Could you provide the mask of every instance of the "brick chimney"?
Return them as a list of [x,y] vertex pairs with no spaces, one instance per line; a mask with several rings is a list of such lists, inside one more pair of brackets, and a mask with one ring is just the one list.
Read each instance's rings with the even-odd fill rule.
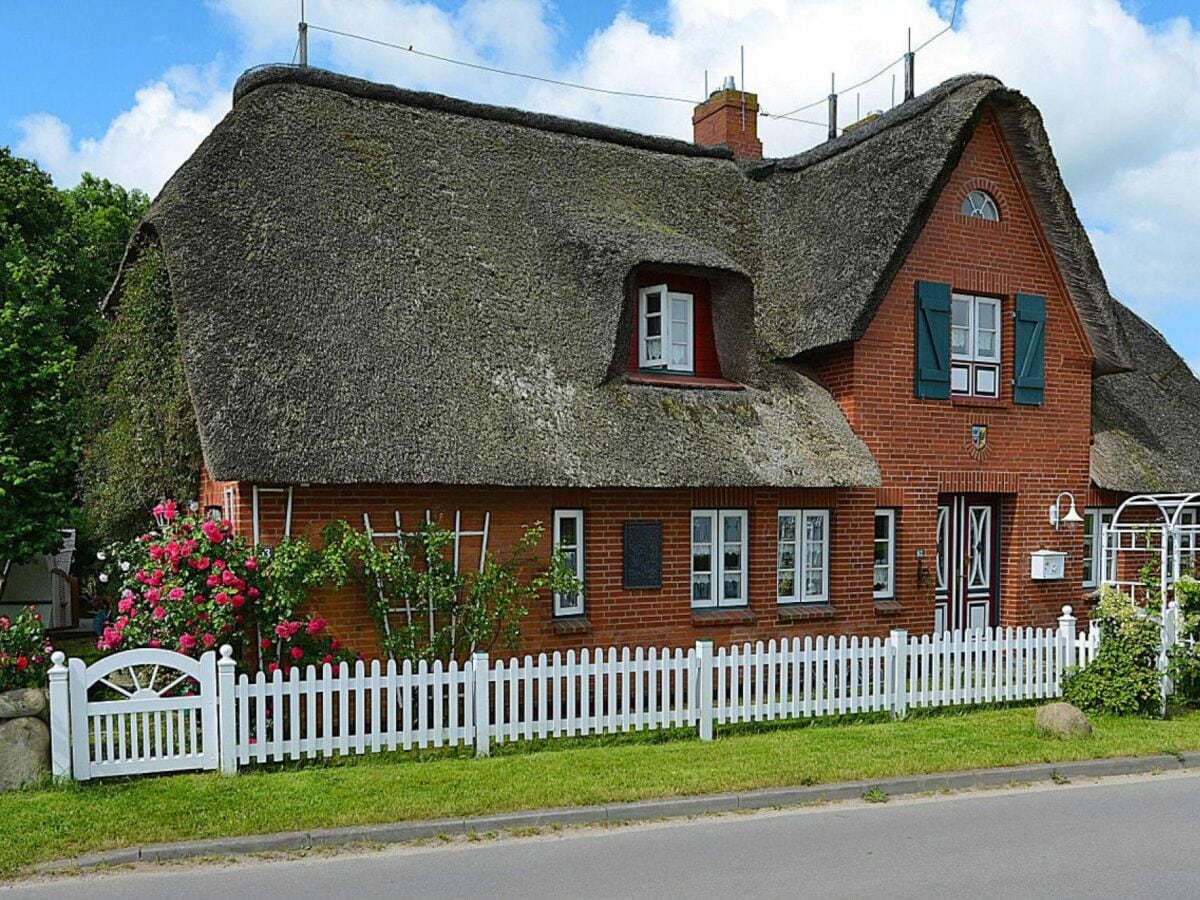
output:
[[726,78],[725,88],[712,93],[706,102],[697,106],[693,113],[694,142],[704,146],[725,144],[733,148],[735,159],[761,159],[763,155],[762,143],[757,136],[757,113],[759,108],[756,94],[737,90],[734,86],[734,78]]

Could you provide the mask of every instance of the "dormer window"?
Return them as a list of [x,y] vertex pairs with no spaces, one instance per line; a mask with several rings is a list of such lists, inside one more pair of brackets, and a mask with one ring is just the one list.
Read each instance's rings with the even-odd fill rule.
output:
[[695,298],[692,293],[670,290],[666,283],[639,288],[639,368],[686,373],[694,372],[694,314]]
[[997,205],[992,197],[984,191],[976,189],[969,192],[963,202],[961,209],[961,215],[973,218],[979,218],[989,221],[999,221],[1000,217]]
[[[717,337],[719,323],[728,336],[749,334],[753,327],[751,302],[741,283],[719,273],[710,278],[701,273],[646,266],[634,273],[627,297],[628,331],[623,333],[622,343],[627,341],[625,377],[629,383],[674,388],[739,390],[744,387],[723,370]],[[731,342],[728,350],[734,373],[744,372],[741,342]]]

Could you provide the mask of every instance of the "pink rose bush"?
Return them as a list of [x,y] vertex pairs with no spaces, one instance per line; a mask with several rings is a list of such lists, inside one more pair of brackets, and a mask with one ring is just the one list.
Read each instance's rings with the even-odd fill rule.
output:
[[261,648],[265,658],[269,659],[266,665],[268,671],[282,670],[286,675],[293,667],[313,665],[319,668],[324,664],[336,666],[342,662],[352,661],[355,657],[343,649],[339,641],[328,632],[326,619],[315,617],[292,619],[277,623],[270,636],[264,636],[261,640]]
[[98,648],[109,652],[138,647],[162,647],[195,656],[224,642],[240,648],[252,623],[244,606],[252,590],[257,597],[262,591],[261,574],[245,565],[255,558],[243,540],[234,536],[230,522],[200,521],[189,515],[180,515],[173,500],[154,507],[158,527],[127,544],[110,548],[102,557],[108,563],[100,579],[114,593],[111,615],[98,642]]
[[107,653],[138,647],[161,647],[196,657],[225,643],[232,645],[239,659],[244,650],[253,647],[259,664],[272,670],[340,661],[349,657],[327,631],[325,619],[292,615],[299,594],[294,585],[280,585],[272,598],[271,563],[234,532],[228,520],[199,519],[180,513],[174,501],[166,501],[153,508],[157,528],[127,544],[114,546],[99,555],[106,566],[99,579],[110,595],[110,617],[96,646]]
[[29,687],[43,687],[46,682],[46,673],[53,648],[47,640],[43,621],[34,607],[30,606],[21,611],[15,618],[0,615],[0,692]]

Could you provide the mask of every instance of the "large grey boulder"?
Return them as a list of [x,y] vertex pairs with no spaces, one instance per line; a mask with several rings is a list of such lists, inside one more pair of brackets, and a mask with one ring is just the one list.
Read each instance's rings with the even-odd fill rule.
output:
[[35,688],[26,688],[0,693],[0,720],[30,716],[35,717],[45,717],[48,705],[46,695],[43,690]]
[[1092,733],[1092,727],[1083,712],[1074,705],[1064,702],[1054,702],[1038,708],[1035,719],[1035,726],[1039,734],[1064,739],[1087,736]]
[[0,721],[0,791],[9,790],[39,781],[50,772],[50,732],[48,726],[40,719],[31,716]]

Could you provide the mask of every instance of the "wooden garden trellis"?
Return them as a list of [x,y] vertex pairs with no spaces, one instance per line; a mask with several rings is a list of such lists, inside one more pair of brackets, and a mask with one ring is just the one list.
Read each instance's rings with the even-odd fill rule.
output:
[[[460,570],[463,538],[477,537],[481,539],[478,566],[481,575],[485,568],[490,524],[490,511],[485,512],[481,530],[462,530],[462,511],[456,508],[453,535],[453,565],[456,576]],[[403,530],[401,512],[396,510],[394,514],[394,531],[378,531],[372,525],[369,512],[363,512],[364,531],[370,541],[393,540],[400,552],[404,552],[402,540],[416,536],[419,532]],[[410,597],[404,597],[404,606],[394,607],[387,604],[382,583],[377,581],[377,590],[383,611],[383,625],[385,636],[390,637],[392,632],[390,616],[403,614],[407,625],[411,627],[414,613]],[[428,608],[429,641],[434,640],[436,627],[433,607],[431,603]],[[457,617],[452,611],[451,620],[451,641],[453,645],[456,637]],[[425,525],[432,523],[431,511],[427,509],[425,513]]]

